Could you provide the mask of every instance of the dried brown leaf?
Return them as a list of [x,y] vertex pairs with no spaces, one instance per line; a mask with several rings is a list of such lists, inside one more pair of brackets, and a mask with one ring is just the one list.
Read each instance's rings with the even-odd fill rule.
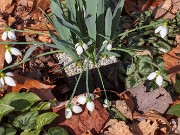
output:
[[[5,45],[0,45],[0,53],[1,51],[0,56],[0,69],[2,69],[4,65],[5,56],[5,52],[6,48],[5,50]],[[2,42],[1,39],[0,42]]]
[[22,76],[15,73],[14,76],[15,81],[16,79],[16,87],[8,87],[8,91],[11,92],[19,92],[22,88],[23,90],[23,88],[33,92],[34,93],[42,99],[40,100],[44,100],[42,101],[46,100],[55,99],[55,98],[51,92],[51,89],[55,87],[55,85],[47,85],[42,83],[37,80],[32,79],[25,77]]
[[65,128],[70,132],[73,134],[79,135],[86,132],[86,131],[90,130],[92,134],[99,133],[99,132],[102,128],[102,127],[107,119],[108,119],[109,115],[109,114],[105,108],[101,105],[97,99],[94,100],[95,105],[95,109],[93,112],[89,112],[86,108],[87,107],[83,106],[83,110],[85,110],[80,114],[73,114],[73,116],[69,119],[65,119],[65,108],[63,107],[57,108],[53,108],[53,111],[58,114],[59,114],[59,118],[58,116],[54,122],[55,126],[56,124],[61,126]]
[[158,89],[154,90],[151,92],[146,92],[146,87],[142,84],[140,84],[140,85],[134,88],[126,89],[131,92],[134,98],[134,101],[136,108],[137,106],[136,110],[142,112],[146,113],[147,112],[151,110],[155,110],[162,114],[166,111],[169,106],[169,105],[173,103],[171,96],[165,89],[161,87]]
[[174,48],[168,53],[163,55],[164,62],[165,68],[168,74],[168,78],[170,82],[171,81],[175,82],[176,78],[176,74],[179,73],[180,73],[180,56],[177,54],[180,54],[180,44],[178,44],[176,48]]
[[0,11],[3,12],[7,9],[6,8],[12,4],[12,0],[1,0],[0,5]]

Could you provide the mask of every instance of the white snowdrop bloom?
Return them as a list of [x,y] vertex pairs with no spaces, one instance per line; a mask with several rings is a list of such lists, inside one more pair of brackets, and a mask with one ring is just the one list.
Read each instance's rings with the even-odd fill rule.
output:
[[11,39],[12,40],[16,40],[16,38],[15,33],[11,30],[9,31],[7,31],[3,32],[2,36],[2,40],[7,40],[7,38]]
[[103,45],[107,45],[108,43],[108,41],[106,39],[104,42],[103,40]]
[[111,51],[112,47],[112,45],[113,44],[109,43],[106,48],[108,51]]
[[82,112],[82,108],[81,107],[77,105],[73,105],[72,109],[74,113],[81,113]]
[[[95,96],[94,98],[94,94],[90,93],[89,92],[89,96],[91,100],[94,100]],[[88,95],[86,92],[86,97],[87,99]]]
[[94,111],[95,107],[95,106],[94,102],[90,101],[88,101],[86,105],[86,107],[90,112]]
[[15,55],[16,56],[22,56],[22,52],[21,54],[20,50],[18,50],[18,49],[13,47],[9,47],[7,44],[6,46],[5,59],[8,64],[10,64],[12,61],[12,55],[11,54]]
[[106,100],[105,98],[103,106],[106,108],[110,106],[111,106],[111,100],[110,102],[107,98]]
[[77,54],[80,55],[83,53],[83,48],[80,46],[79,45],[76,49]]
[[85,51],[88,49],[88,45],[84,43],[83,44],[82,46]]
[[163,48],[158,48],[158,50],[164,53],[167,53],[167,50]]
[[84,105],[86,102],[86,97],[83,95],[79,95],[77,98],[78,103]]
[[72,117],[72,113],[71,109],[67,108],[65,110],[65,115],[66,119],[68,119]]
[[168,33],[168,29],[167,22],[165,22],[163,26],[160,26],[155,29],[155,33],[159,33],[160,32],[161,39],[162,38],[166,37],[166,36]]
[[147,78],[148,80],[152,80],[156,78],[155,82],[159,85],[157,86],[162,86],[163,80],[163,78],[158,71],[156,71],[151,73],[150,73]]
[[11,72],[7,72],[6,74],[2,73],[0,75],[0,86],[3,87],[4,87],[4,85],[5,83],[10,86],[16,86],[16,84],[13,78],[11,77],[15,75]]

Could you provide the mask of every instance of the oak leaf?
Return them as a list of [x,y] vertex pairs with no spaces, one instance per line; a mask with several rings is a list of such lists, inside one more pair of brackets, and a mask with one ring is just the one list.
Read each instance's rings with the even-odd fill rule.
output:
[[[0,69],[2,69],[4,65],[5,55],[5,50],[6,52],[5,45],[0,45],[0,53],[1,51],[0,56]],[[1,39],[0,41],[2,42]]]

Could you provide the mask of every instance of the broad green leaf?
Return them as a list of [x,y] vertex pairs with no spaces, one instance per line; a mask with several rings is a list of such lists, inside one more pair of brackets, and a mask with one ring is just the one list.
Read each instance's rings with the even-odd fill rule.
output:
[[25,61],[32,53],[37,47],[42,46],[40,45],[34,45],[30,47],[26,52],[22,61]]
[[55,127],[51,128],[47,131],[49,132],[44,135],[69,135],[69,134],[64,128],[60,127]]
[[13,111],[15,108],[5,104],[1,104],[0,102],[0,120],[1,122],[1,118],[5,115]]
[[126,122],[127,122],[127,118],[116,108],[111,108],[111,112],[112,111],[114,115],[113,114],[113,118],[117,119],[121,119]]
[[141,58],[140,58],[137,63],[138,71],[141,75],[146,76],[148,76],[152,71],[153,73],[153,69],[154,70],[152,65],[145,61],[149,61],[152,62],[152,59],[150,57],[146,56],[145,56]]
[[167,112],[167,114],[172,114],[177,116],[180,117],[180,104],[175,104],[177,105],[173,105]]
[[38,116],[36,120],[36,129],[39,130],[44,126],[51,123],[58,115],[56,113],[50,112],[46,112],[48,113],[44,113]]
[[111,36],[112,39],[115,34],[116,30],[118,27],[120,19],[121,13],[124,5],[124,1],[126,0],[119,0],[118,4],[117,5],[113,14],[112,27],[112,36],[111,34],[112,38]]
[[34,128],[36,123],[36,119],[39,114],[38,111],[33,111],[35,112],[29,112],[23,115],[18,116],[14,119],[13,124],[16,128],[21,128],[23,130],[30,130]]
[[117,53],[109,51],[105,51],[103,52],[102,53],[102,54],[110,56],[114,56],[119,57],[121,56]]
[[110,39],[112,26],[112,15],[111,8],[109,7],[106,13],[105,22],[105,37],[106,35],[108,39]]
[[140,76],[136,73],[135,73],[132,75],[127,77],[125,81],[126,88],[130,88],[138,86],[140,84],[141,80]]
[[49,102],[40,102],[37,106],[33,107],[32,106],[30,110],[33,111],[46,110],[50,109],[51,103]]
[[86,17],[85,20],[88,31],[89,36],[93,39],[96,40],[96,27],[95,18],[92,16],[88,16],[90,17]]
[[34,93],[28,92],[30,93],[24,93],[12,92],[7,94],[6,93],[5,98],[4,96],[1,100],[0,98],[0,104],[4,104],[9,105],[15,108],[16,111],[23,111],[29,109],[35,102],[40,101],[40,98],[36,95]]
[[0,127],[0,135],[6,135],[5,130],[5,128],[4,127]]
[[126,75],[130,75],[134,73],[136,69],[136,65],[133,63],[129,65],[128,65],[126,73]]
[[25,130],[19,135],[40,135],[36,132],[38,131],[31,131]]
[[17,133],[16,129],[12,128],[6,128],[6,135],[16,135],[16,131]]

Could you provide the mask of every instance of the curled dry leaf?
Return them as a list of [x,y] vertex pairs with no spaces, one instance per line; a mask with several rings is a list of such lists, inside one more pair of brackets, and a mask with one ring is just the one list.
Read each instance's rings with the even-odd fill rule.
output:
[[[134,113],[133,118],[136,119],[143,119],[148,120],[148,122],[152,123],[153,121],[154,125],[152,128],[155,128],[156,127],[156,123],[158,124],[157,128],[158,126],[157,130],[161,131],[166,134],[167,134],[171,131],[171,127],[169,123],[166,119],[156,112],[154,111],[150,111],[144,114]],[[142,127],[142,129],[144,129],[146,131],[145,127]],[[138,125],[140,124],[137,125],[142,126],[144,125],[142,124]],[[154,135],[153,133],[152,135]]]
[[100,135],[134,135],[130,132],[129,128],[128,124],[127,126],[126,123],[123,121],[119,121],[116,119],[110,119],[106,124],[104,128],[102,130]]
[[137,106],[136,111],[143,112],[145,113],[151,110],[153,110],[157,111],[162,114],[164,114],[167,109],[169,106],[169,105],[173,103],[171,96],[164,88],[160,87],[160,88],[155,90],[151,92],[146,92],[146,87],[142,84],[139,85],[139,86],[132,88],[126,90],[131,92],[134,98],[134,101],[136,108]]
[[12,4],[12,0],[1,0],[0,5],[0,11],[3,12],[7,9],[6,8]]
[[175,17],[175,13],[180,9],[180,1],[178,0],[166,0],[162,2],[158,7],[154,8],[152,8],[153,10],[153,12],[155,16],[155,18],[159,18],[170,19]]
[[[0,69],[2,69],[4,65],[5,56],[5,52],[6,48],[5,50],[5,45],[0,45],[0,53],[1,51],[0,56]],[[1,39],[0,42],[2,42]]]
[[37,80],[32,79],[25,77],[22,76],[15,73],[14,76],[14,78],[16,82],[16,87],[8,87],[8,91],[11,92],[19,92],[22,88],[23,90],[23,88],[33,92],[34,93],[42,99],[40,100],[44,100],[42,101],[46,100],[55,99],[55,98],[51,92],[51,89],[55,87],[55,85],[47,85],[42,83]]
[[59,125],[65,128],[72,134],[81,135],[81,134],[86,132],[86,131],[90,130],[92,134],[94,134],[99,133],[99,132],[102,128],[102,127],[108,118],[109,116],[109,114],[105,108],[101,105],[97,99],[94,100],[95,105],[95,109],[93,112],[89,112],[86,108],[87,107],[83,106],[83,112],[79,114],[73,114],[73,116],[69,119],[65,119],[65,113],[64,115],[65,109],[65,107],[60,107],[59,109],[57,108],[53,108],[53,112],[54,112],[60,115],[56,118],[54,122],[55,125]]
[[168,53],[163,55],[164,62],[165,68],[168,74],[168,80],[171,81],[175,82],[176,78],[176,74],[179,73],[180,73],[180,56],[177,54],[180,54],[180,44],[178,44],[176,48],[174,48]]

